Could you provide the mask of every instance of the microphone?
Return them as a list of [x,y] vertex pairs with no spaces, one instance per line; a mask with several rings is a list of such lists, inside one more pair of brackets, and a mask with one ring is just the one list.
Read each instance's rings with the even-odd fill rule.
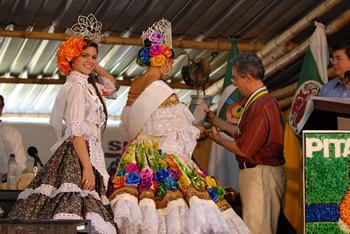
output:
[[34,161],[39,163],[42,168],[43,166],[43,164],[40,159],[38,155],[38,150],[33,146],[32,146],[28,148],[27,152],[29,155],[30,156],[34,158],[36,160]]
[[344,74],[344,76],[346,84],[348,84],[350,81],[350,69],[348,72],[347,70]]

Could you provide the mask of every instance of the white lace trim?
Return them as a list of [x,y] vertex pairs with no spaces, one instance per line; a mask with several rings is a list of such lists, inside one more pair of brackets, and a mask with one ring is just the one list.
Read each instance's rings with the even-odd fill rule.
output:
[[76,71],[71,71],[71,72],[67,78],[76,78],[83,81],[84,83],[88,83],[88,80],[89,76]]
[[63,219],[67,219],[71,220],[70,219],[74,220],[76,219],[83,220],[83,218],[78,215],[74,214],[62,213],[57,213],[59,214],[54,215],[53,220]]
[[243,221],[238,215],[236,215],[231,217],[227,219],[226,218],[226,222],[228,226],[231,231],[232,234],[249,234],[251,233],[249,229]]
[[221,212],[218,207],[212,207],[197,203],[190,207],[190,212],[188,221],[190,233],[197,234],[207,233],[211,233],[230,234],[231,232]]
[[[86,220],[91,220],[91,225],[98,233],[103,234],[112,234],[116,233],[116,230],[114,226],[110,223],[104,221],[104,220],[99,214],[90,212],[91,213],[87,213],[86,218]],[[73,214],[63,213],[58,213],[60,214],[56,214],[53,218],[55,220],[63,219],[74,220],[76,219],[83,220],[83,218],[77,215]]]
[[85,139],[88,139],[95,136],[92,130],[82,121],[74,121],[70,123],[69,122],[65,131],[64,137],[63,137],[65,141],[69,141],[71,142],[74,136],[79,136],[77,137],[84,136]]
[[[158,137],[162,138],[158,148],[165,152],[172,154],[184,156],[187,158],[191,156],[196,145],[196,140],[199,136],[200,132],[197,128],[192,125],[194,117],[186,106],[181,103],[175,106],[166,108],[158,108],[146,122],[139,135]],[[123,134],[128,132],[130,106],[125,106],[122,113],[120,130]]]
[[121,233],[128,234],[135,233],[139,233],[142,223],[142,216],[141,211],[139,206],[133,202],[128,200],[121,199],[116,202],[111,201],[111,206],[114,213],[114,220],[121,232]]
[[157,233],[158,229],[158,216],[155,207],[149,206],[142,206],[140,208],[142,216],[142,221],[141,230],[142,234],[152,234]]
[[110,203],[106,196],[102,196],[100,199],[100,197],[96,191],[85,190],[81,190],[76,184],[69,183],[65,183],[58,189],[57,189],[50,185],[42,184],[41,186],[34,189],[26,189],[22,192],[19,195],[17,199],[24,199],[28,197],[30,195],[38,193],[43,194],[51,198],[55,197],[57,194],[62,193],[75,192],[79,192],[81,197],[85,197],[89,195],[100,201],[104,205],[109,205]]
[[103,88],[108,92],[111,94],[108,96],[104,96],[108,99],[116,99],[117,97],[117,91],[115,86],[109,79],[105,77],[99,76],[98,79],[101,84],[98,83],[96,84],[99,89],[101,88],[100,93],[103,94],[102,88]]
[[103,234],[114,234],[116,233],[116,229],[115,228],[111,223],[107,222],[104,221],[104,220],[101,216],[96,213],[93,213],[91,212],[86,215],[86,219],[87,219],[91,220],[91,224],[95,229],[98,233]]
[[104,185],[107,192],[108,185],[109,175],[106,169],[105,161],[103,151],[101,145],[97,143],[95,138],[92,138],[88,139],[90,150],[90,159],[91,163],[95,168],[102,176],[104,180]]
[[168,215],[158,215],[158,234],[165,234],[172,233],[176,234],[181,233],[192,233],[188,225],[189,214],[189,210],[187,206],[180,206],[171,210]]

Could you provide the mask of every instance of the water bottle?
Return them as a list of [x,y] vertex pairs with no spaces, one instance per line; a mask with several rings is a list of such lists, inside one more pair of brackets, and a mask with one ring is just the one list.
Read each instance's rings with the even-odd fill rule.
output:
[[17,164],[15,159],[15,155],[14,154],[10,154],[10,158],[8,162],[7,182],[7,189],[10,190],[17,190]]

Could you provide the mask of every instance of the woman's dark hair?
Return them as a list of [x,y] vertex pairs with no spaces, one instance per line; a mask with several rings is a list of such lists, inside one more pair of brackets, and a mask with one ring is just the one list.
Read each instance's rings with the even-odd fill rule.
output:
[[2,95],[0,95],[0,99],[2,100],[3,106],[4,107],[5,106],[4,99]]
[[[108,116],[106,105],[100,93],[97,88],[94,75],[92,73],[90,74],[89,75],[88,82],[92,84],[95,89],[101,103],[102,103],[103,107],[103,112],[104,112],[106,117],[106,121],[103,124],[103,132],[105,131],[107,122]],[[84,50],[88,48],[89,47],[95,47],[98,54],[98,44],[95,42],[89,39],[84,39],[83,41],[87,44],[84,46],[83,47]],[[71,67],[73,66],[70,63]]]
[[345,53],[350,59],[350,40],[348,40],[341,42],[342,43],[336,45],[336,46],[333,47],[333,51],[345,49]]
[[171,58],[175,59],[175,54],[172,48],[171,50],[172,54],[170,58]]

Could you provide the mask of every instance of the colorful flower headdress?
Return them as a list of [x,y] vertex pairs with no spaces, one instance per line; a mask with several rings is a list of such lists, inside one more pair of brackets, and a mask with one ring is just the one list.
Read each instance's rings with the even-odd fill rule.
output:
[[145,47],[140,50],[139,55],[136,60],[137,64],[143,67],[150,65],[155,66],[161,66],[165,64],[166,58],[172,57],[172,50],[171,52],[172,44],[171,27],[171,23],[165,19],[161,19],[146,30],[142,35],[143,45]]
[[59,47],[59,49],[56,54],[57,58],[57,62],[58,70],[67,76],[71,73],[71,68],[69,62],[75,57],[79,56],[83,51],[83,46],[87,45],[84,41],[83,42],[84,38],[92,40],[97,43],[100,41],[101,35],[102,24],[99,22],[97,20],[93,14],[91,14],[86,17],[80,15],[78,18],[78,23],[74,24],[71,29],[70,29],[73,35],[72,37],[66,39]]

